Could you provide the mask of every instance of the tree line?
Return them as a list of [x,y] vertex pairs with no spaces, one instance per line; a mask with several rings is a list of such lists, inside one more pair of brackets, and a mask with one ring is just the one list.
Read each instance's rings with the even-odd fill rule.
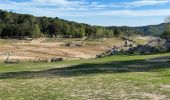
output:
[[63,20],[64,19],[46,17],[36,17],[32,15],[26,14],[19,14],[11,12],[0,10],[0,37],[3,38],[19,38],[28,37],[32,38],[49,37],[66,37],[73,38],[77,37],[78,38],[86,36],[87,37],[97,38],[104,37],[108,38],[109,37],[117,36],[123,33],[118,29],[110,29],[105,27],[97,26],[93,26],[86,24]]

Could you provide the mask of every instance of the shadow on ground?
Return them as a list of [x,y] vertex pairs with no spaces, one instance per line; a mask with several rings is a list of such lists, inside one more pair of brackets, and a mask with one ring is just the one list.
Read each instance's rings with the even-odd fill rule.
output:
[[17,78],[28,78],[39,77],[58,76],[69,77],[85,75],[91,74],[106,73],[120,73],[137,72],[147,72],[156,71],[157,69],[161,69],[170,68],[170,58],[169,56],[167,57],[162,57],[145,60],[140,60],[122,61],[116,61],[104,63],[96,63],[98,64],[92,63],[84,63],[84,64],[67,67],[61,68],[51,69],[43,71],[29,71],[17,72],[1,73],[0,75],[0,79]]

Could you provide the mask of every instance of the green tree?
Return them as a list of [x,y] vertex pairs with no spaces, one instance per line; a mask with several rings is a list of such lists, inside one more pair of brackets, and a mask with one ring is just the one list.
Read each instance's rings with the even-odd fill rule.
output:
[[82,28],[80,28],[79,33],[79,35],[81,38],[85,36],[85,30],[82,26]]
[[103,37],[103,29],[100,27],[96,27],[95,36],[96,38],[100,38]]
[[112,35],[114,34],[112,30],[104,29],[104,33],[103,33],[105,38],[109,38],[114,36]]
[[118,36],[122,33],[117,29],[114,30],[114,35],[117,36]]
[[38,38],[42,37],[42,34],[38,25],[39,24],[36,24],[32,26],[30,30],[30,37],[34,38]]
[[75,36],[76,32],[76,27],[73,25],[71,25],[70,28],[70,34],[71,36]]
[[5,24],[0,24],[0,37],[1,35],[1,34],[3,30],[3,29],[5,26]]
[[165,39],[170,39],[170,17],[167,17],[165,21],[165,30],[162,34],[161,37]]

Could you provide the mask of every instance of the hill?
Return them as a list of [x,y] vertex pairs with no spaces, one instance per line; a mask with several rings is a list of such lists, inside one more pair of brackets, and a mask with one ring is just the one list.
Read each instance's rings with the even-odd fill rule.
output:
[[122,35],[132,35],[137,34],[144,35],[159,36],[162,32],[163,34],[165,24],[153,25],[138,27],[132,27],[124,26],[120,27],[116,26],[105,27],[99,26],[92,26],[87,24],[64,20],[57,17],[56,18],[44,17],[36,17],[32,15],[26,14],[21,14],[0,10],[0,37],[3,38],[16,38],[31,37],[31,38],[48,37],[85,37],[83,36],[95,38],[106,37],[112,37]]
[[163,24],[155,25],[151,25],[139,27],[133,27],[134,30],[144,34],[145,35],[158,36],[162,34],[164,30],[165,26],[165,23],[161,23]]
[[106,28],[113,30],[118,29],[122,31],[120,32],[123,32],[127,34],[133,34],[131,35],[136,34],[138,34],[146,36],[159,36],[164,32],[165,24],[166,23],[162,23],[158,25],[152,25],[137,27],[132,27],[124,26],[120,27],[112,26]]
[[113,37],[114,35],[114,31],[104,28],[106,27],[97,26],[93,26],[86,24],[82,23],[78,23],[61,19],[56,17],[57,18],[43,17],[36,17],[32,15],[25,14],[21,14],[0,10],[0,37],[12,38],[25,37],[37,38],[42,37],[83,37],[85,36],[98,38],[99,37]]

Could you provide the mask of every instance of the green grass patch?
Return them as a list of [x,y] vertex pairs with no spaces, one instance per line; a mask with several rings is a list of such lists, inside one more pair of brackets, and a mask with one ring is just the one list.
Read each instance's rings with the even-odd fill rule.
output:
[[[137,99],[141,100],[170,99],[170,62],[162,61],[163,57],[170,56],[170,53],[164,53],[166,54],[146,55],[119,55],[96,59],[82,60],[64,61],[56,63],[39,63],[25,62],[17,64],[8,64],[0,63],[0,99],[4,100],[30,100],[34,99],[43,100],[83,100],[89,99],[96,100],[101,99],[105,100],[124,99]],[[155,61],[151,59],[158,59]]]

